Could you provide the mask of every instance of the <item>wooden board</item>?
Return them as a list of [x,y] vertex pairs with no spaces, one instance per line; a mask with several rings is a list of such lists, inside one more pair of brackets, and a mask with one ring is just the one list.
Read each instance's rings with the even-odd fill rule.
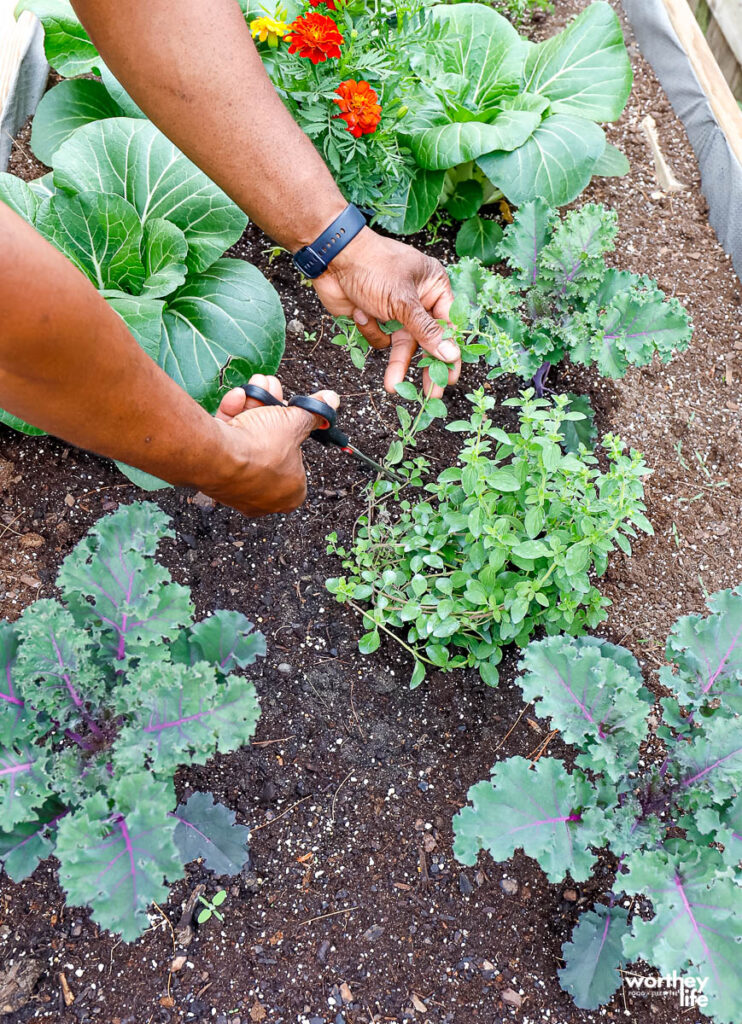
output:
[[714,56],[736,99],[742,102],[742,0],[688,0],[691,9],[695,15],[708,42]]
[[735,56],[739,64],[742,65],[742,0],[707,0],[708,5],[730,49]]
[[742,113],[728,84],[720,70],[707,41],[686,0],[662,0],[676,34],[692,65],[698,79],[707,96],[719,126],[726,135],[729,145],[738,162],[742,167]]
[[20,64],[29,42],[36,23],[35,15],[25,11],[16,22],[13,12],[16,5],[16,0],[0,0],[0,117],[10,89],[15,80]]

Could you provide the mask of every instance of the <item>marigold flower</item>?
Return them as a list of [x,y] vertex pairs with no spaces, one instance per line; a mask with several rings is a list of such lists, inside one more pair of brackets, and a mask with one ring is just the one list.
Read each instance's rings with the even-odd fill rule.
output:
[[315,65],[331,58],[339,58],[341,54],[340,46],[345,40],[334,22],[329,16],[311,12],[294,20],[289,27],[288,38],[290,43],[289,54],[297,53],[301,57],[306,57]]
[[346,80],[340,84],[336,91],[338,97],[333,100],[341,108],[341,113],[335,116],[343,119],[352,135],[357,138],[364,134],[371,134],[376,130],[381,118],[381,107],[378,102],[378,96],[367,81]]
[[270,47],[275,48],[278,46],[279,39],[283,38],[289,30],[288,24],[275,18],[268,16],[262,16],[255,19],[250,22],[250,30],[253,37],[263,43],[267,40]]
[[324,3],[327,8],[331,10],[337,10],[335,0],[309,0],[310,5],[313,7],[317,7],[319,4]]

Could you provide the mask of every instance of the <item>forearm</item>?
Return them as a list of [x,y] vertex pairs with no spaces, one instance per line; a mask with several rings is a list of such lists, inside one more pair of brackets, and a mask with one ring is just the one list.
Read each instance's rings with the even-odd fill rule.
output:
[[128,463],[176,484],[188,484],[208,490],[218,486],[225,474],[240,468],[230,466],[230,455],[224,449],[224,430],[143,352],[122,321],[80,272],[17,216],[0,203],[0,407],[73,444]]
[[322,159],[284,106],[266,74],[236,0],[117,0],[73,0],[73,6],[112,72],[156,125],[233,199],[262,229],[292,251],[313,241],[347,205]]

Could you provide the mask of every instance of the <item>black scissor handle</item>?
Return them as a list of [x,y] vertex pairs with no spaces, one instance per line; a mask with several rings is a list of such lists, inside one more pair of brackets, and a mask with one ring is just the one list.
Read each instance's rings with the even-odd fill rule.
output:
[[278,399],[265,389],[256,385],[250,384],[245,384],[240,386],[247,396],[268,406],[283,406],[287,404]]
[[327,427],[315,429],[310,435],[315,440],[324,445],[333,445],[343,448],[349,444],[349,438],[335,426],[337,417],[336,410],[331,406],[317,399],[304,395],[298,395],[291,398],[288,403],[282,402],[265,389],[253,384],[240,385],[247,396],[268,406],[295,406],[324,419],[329,423]]
[[310,413],[321,417],[327,421],[330,428],[335,426],[337,416],[336,411],[333,407],[328,404],[310,396],[302,395],[296,395],[289,400],[288,405],[301,408]]
[[314,429],[309,436],[323,445],[333,445],[344,449],[350,443],[347,435],[336,426],[337,413],[333,407],[313,397],[302,395],[298,395],[291,398],[288,405],[301,408],[326,420],[328,426]]

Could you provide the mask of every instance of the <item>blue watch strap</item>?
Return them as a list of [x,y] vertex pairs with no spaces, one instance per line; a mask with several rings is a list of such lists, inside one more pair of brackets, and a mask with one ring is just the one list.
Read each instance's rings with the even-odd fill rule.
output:
[[301,272],[311,279],[317,278],[327,269],[331,261],[362,229],[366,224],[365,217],[355,205],[349,204],[345,209],[315,241],[299,250],[293,257],[295,264]]

